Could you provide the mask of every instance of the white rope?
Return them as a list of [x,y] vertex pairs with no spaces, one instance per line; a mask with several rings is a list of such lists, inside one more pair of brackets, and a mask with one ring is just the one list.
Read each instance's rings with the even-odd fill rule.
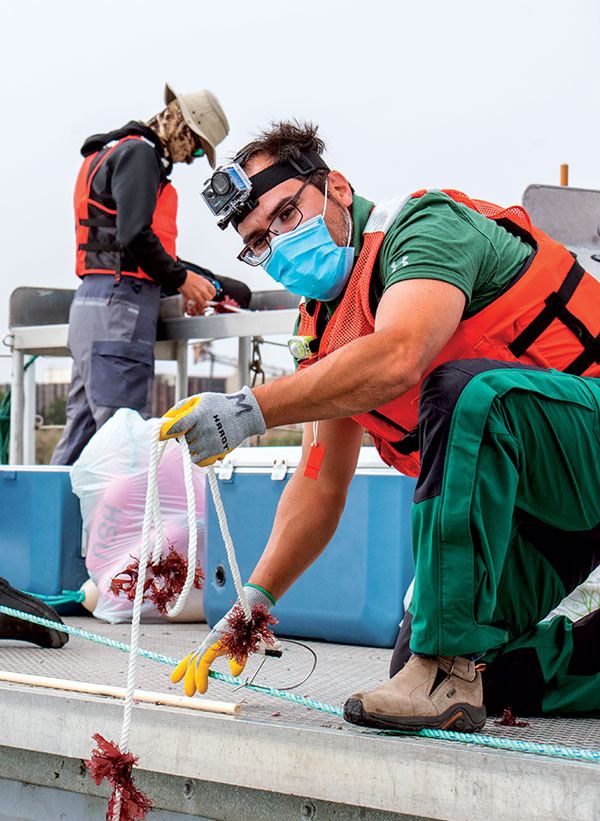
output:
[[188,525],[188,559],[186,580],[180,594],[172,608],[167,608],[168,616],[177,616],[182,610],[195,580],[197,549],[197,519],[195,493],[192,475],[192,463],[186,439],[182,436],[178,441],[182,458],[187,503]]
[[160,504],[158,484],[158,466],[166,448],[167,440],[158,443],[158,456],[156,466],[156,482],[153,481],[154,490],[153,497],[153,507],[154,529],[155,533],[154,538],[154,550],[153,548],[151,563],[154,564],[159,560],[162,554],[164,542],[164,535]]
[[236,591],[247,622],[251,621],[252,617],[246,594],[244,590],[232,540],[229,530],[227,521],[213,465],[209,465],[207,470],[210,487],[218,518],[222,536],[225,544],[228,560]]
[[[157,562],[162,554],[164,535],[158,486],[158,466],[167,442],[160,442],[158,437],[163,422],[160,418],[152,428],[147,488],[137,582],[133,608],[129,659],[121,739],[119,747],[122,754],[128,752],[129,738],[132,716],[136,665],[139,643],[139,635],[144,586],[150,549],[150,531],[153,520],[155,527],[155,541],[151,562]],[[189,534],[188,539],[188,561],[186,581],[173,607],[167,610],[170,616],[178,615],[182,609],[195,580],[197,547],[197,525],[195,496],[192,473],[192,464],[186,439],[182,436],[178,440],[182,457],[187,504]],[[235,587],[246,621],[251,621],[252,615],[244,589],[214,469],[211,464],[207,470],[210,487]],[[121,808],[121,793],[117,789],[112,821],[119,821]]]
[[[157,490],[158,461],[164,449],[159,449],[158,434],[160,430],[161,420],[157,420],[156,424],[152,429],[147,488],[137,582],[133,608],[130,646],[131,650],[129,658],[121,740],[119,747],[122,754],[128,752],[130,726],[131,726],[135,680],[136,665],[139,643],[139,635],[142,604],[146,571],[150,547],[150,531],[154,509],[154,501]],[[121,806],[121,793],[117,789],[113,817],[113,821],[119,821]]]
[[[137,581],[133,608],[129,659],[121,739],[119,747],[122,754],[128,752],[129,736],[132,718],[136,665],[139,643],[139,636],[144,587],[150,547],[150,534],[152,522],[155,526],[155,543],[152,555],[152,563],[157,562],[162,554],[164,537],[158,486],[158,465],[164,453],[167,442],[160,442],[158,438],[163,421],[159,418],[151,430],[151,443],[148,470],[148,478]],[[173,607],[167,611],[170,616],[180,614],[195,579],[197,547],[197,524],[195,495],[192,474],[192,464],[186,440],[183,436],[179,442],[182,456],[188,513],[188,563],[186,580],[184,586]],[[116,790],[113,821],[119,821],[121,808],[121,792]]]

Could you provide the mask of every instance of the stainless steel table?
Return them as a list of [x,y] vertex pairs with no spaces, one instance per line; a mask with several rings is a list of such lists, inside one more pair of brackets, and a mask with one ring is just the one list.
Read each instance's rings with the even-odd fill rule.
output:
[[[10,464],[25,464],[33,461],[33,438],[35,411],[35,373],[33,367],[24,370],[24,355],[69,356],[67,341],[69,309],[75,290],[20,287],[12,291],[9,312],[9,333],[6,340],[12,351],[11,402]],[[291,334],[297,314],[298,297],[282,290],[254,292],[249,312],[216,314],[210,316],[172,318],[159,321],[155,353],[156,359],[175,361],[177,365],[176,378],[176,399],[183,398],[187,394],[188,340],[207,340],[230,338],[238,338],[238,372],[240,386],[248,382],[252,338],[256,336]]]

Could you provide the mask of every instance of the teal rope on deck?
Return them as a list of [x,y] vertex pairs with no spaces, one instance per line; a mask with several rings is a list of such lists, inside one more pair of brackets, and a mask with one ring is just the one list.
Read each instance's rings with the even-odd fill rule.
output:
[[85,599],[85,594],[83,590],[72,591],[68,590],[62,590],[60,594],[51,595],[39,594],[28,591],[24,591],[29,595],[40,600],[53,607],[64,604],[73,603],[82,603]]
[[[413,732],[387,731],[377,731],[377,735],[415,736],[520,752],[539,754],[552,757],[558,757],[600,764],[600,750],[592,750],[499,737],[440,730],[421,730]],[[317,700],[308,698],[274,688],[244,683],[241,679],[209,670],[209,677],[236,686],[242,686],[260,693],[279,698],[343,718],[343,709]],[[126,643],[90,632],[52,621],[0,605],[0,613],[22,619],[123,651],[130,652],[130,646]],[[157,661],[175,667],[181,660],[140,648],[137,654],[149,660]]]

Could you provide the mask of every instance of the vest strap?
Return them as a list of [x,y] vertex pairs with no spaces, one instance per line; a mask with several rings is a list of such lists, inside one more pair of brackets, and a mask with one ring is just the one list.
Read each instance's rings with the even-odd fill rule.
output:
[[85,243],[78,244],[78,250],[93,251],[121,252],[122,250],[120,243],[112,242],[89,242]]
[[402,455],[406,456],[419,451],[419,429],[418,424],[414,429],[406,434],[399,442],[391,443],[396,451]]
[[584,348],[583,352],[567,367],[563,372],[575,375],[582,375],[593,363],[600,363],[600,334],[594,338],[585,325],[570,314],[569,315],[573,320],[573,326],[568,322],[564,322],[575,334],[580,340]]
[[373,416],[395,428],[405,436],[409,434],[409,431],[398,423],[387,416],[378,410],[374,409],[369,411],[369,415]]
[[565,308],[585,273],[583,267],[575,260],[557,292],[553,292],[545,299],[545,306],[535,319],[518,335],[508,347],[511,352],[518,360],[527,350],[551,324],[557,317],[568,327],[579,321]]
[[91,227],[106,227],[113,228],[115,224],[115,215],[106,216],[101,216],[93,218],[83,218],[79,220],[79,223],[84,226]]

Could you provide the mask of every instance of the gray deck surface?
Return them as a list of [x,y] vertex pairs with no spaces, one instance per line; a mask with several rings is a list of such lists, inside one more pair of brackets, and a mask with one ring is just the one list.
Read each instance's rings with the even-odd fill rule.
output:
[[[29,674],[122,686],[126,685],[128,654],[72,635],[66,646],[58,651],[43,650],[24,643],[4,641],[0,643],[0,669]],[[291,691],[341,708],[348,695],[360,690],[370,689],[387,679],[391,650],[306,641],[317,654],[318,664],[310,680]],[[242,705],[242,716],[275,724],[292,724],[307,727],[332,727],[342,732],[358,732],[338,717],[243,688],[236,689],[230,684],[211,680],[206,697],[217,700],[234,701]],[[483,731],[487,735],[600,750],[600,719],[528,718],[529,726],[524,728],[497,726],[490,717]],[[140,647],[175,658],[182,658],[201,642],[208,629],[205,624],[142,624],[140,635]],[[303,679],[312,666],[312,656],[305,648],[283,640],[284,652],[282,659],[268,659],[253,683],[285,689]],[[171,666],[139,657],[137,661],[137,688],[183,695],[183,682],[173,685],[170,680]],[[111,625],[89,617],[65,617],[65,622],[71,626],[130,643],[130,624]],[[251,657],[243,677],[252,675],[258,665],[258,657]],[[213,669],[226,673],[230,672],[226,660],[218,659]],[[376,734],[376,731],[361,729],[361,733]],[[456,742],[437,742],[449,745]]]
[[[530,821],[591,821],[599,818],[600,764],[405,735],[390,735],[348,725],[340,717],[211,679],[207,698],[241,703],[243,715],[236,717],[143,703],[134,708],[129,746],[140,759],[135,781],[156,801],[147,821],[192,817],[241,821],[283,821],[300,818],[317,818],[321,821],[371,821],[429,819],[449,821],[515,821],[526,817]],[[80,764],[92,752],[94,732],[119,742],[123,715],[123,700],[0,682],[0,799],[12,802],[22,795],[37,796],[44,813],[19,812],[15,817],[46,821],[67,817],[102,821],[108,785],[95,786]],[[73,636],[61,650],[43,650],[24,643],[0,641],[0,670],[124,686],[129,654]],[[319,659],[315,673],[297,692],[337,707],[356,690],[371,688],[386,678],[391,650],[310,642]],[[499,727],[488,719],[485,734],[600,750],[600,719],[533,719],[526,728]],[[207,629],[205,625],[146,624],[141,627],[140,647],[180,659],[200,642]],[[309,651],[291,643],[280,660],[268,660],[256,682],[282,688],[302,679],[313,663]],[[138,657],[137,687],[183,695],[183,686],[170,684],[170,666]],[[90,617],[67,617],[67,624],[129,643],[130,625],[106,625]],[[68,801],[87,801],[85,810],[66,810]],[[218,660],[220,671],[227,672],[226,662]],[[257,660],[250,659],[250,675]]]

